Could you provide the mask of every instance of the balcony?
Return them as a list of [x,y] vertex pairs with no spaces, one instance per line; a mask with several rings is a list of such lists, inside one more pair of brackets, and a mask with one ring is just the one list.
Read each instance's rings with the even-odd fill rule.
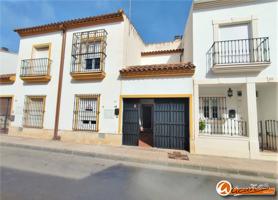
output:
[[106,41],[107,33],[103,28],[98,30],[89,31],[83,32],[78,32],[73,34],[72,55],[71,71],[70,74],[74,80],[102,80],[105,76],[105,72],[104,70],[106,54],[105,55],[106,47]]
[[74,57],[71,68],[71,73],[70,73],[73,79],[78,80],[88,80],[92,79],[99,80],[103,79],[105,76],[103,59],[101,58],[105,57],[105,54],[101,53],[86,53],[82,54],[77,54],[72,56]]
[[50,74],[50,70],[51,60],[47,58],[40,58],[36,59],[28,59],[22,60],[21,65],[20,78],[25,82],[49,82],[51,78]]
[[247,72],[259,72],[266,68],[270,64],[270,60],[269,37],[262,37],[260,38],[255,38],[234,40],[218,41],[214,42],[211,48],[209,49],[208,54],[210,59],[209,61],[212,67],[212,71],[216,73],[223,73],[240,72],[238,73]]

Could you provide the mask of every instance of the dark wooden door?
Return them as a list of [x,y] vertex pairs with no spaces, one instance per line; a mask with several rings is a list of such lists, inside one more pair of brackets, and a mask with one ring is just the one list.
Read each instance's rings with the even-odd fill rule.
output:
[[12,98],[10,97],[0,97],[0,132],[3,133],[7,133],[8,131],[10,121],[11,109]]
[[123,142],[122,140],[123,145],[128,145],[137,146],[139,141],[139,111],[138,100],[134,99],[124,99],[123,104]]
[[189,151],[189,100],[190,99],[186,98],[178,99],[155,99],[154,114],[154,146],[159,148],[180,149]]

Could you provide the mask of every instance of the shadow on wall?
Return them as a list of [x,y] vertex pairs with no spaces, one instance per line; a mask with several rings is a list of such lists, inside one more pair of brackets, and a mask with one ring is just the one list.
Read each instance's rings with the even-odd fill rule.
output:
[[206,68],[205,77],[208,78],[235,78],[252,77],[256,77],[262,72],[248,72],[232,73],[232,72],[220,74],[219,73],[217,74],[212,70],[213,66],[213,62],[211,50],[208,50],[206,54]]
[[103,81],[103,79],[98,79],[84,80],[86,79],[82,80],[79,80],[71,79],[70,83],[71,82],[73,84],[77,84],[92,83],[99,83]]

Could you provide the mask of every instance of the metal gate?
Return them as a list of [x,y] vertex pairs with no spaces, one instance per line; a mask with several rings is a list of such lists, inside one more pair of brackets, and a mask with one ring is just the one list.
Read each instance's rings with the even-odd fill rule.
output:
[[1,97],[0,100],[0,132],[3,133],[7,133],[8,131],[10,119],[11,111],[11,104],[12,98],[10,97]]
[[276,120],[265,120],[264,123],[261,121],[258,122],[259,143],[261,151],[265,151],[264,150],[277,152],[278,150],[278,121]]
[[189,151],[189,98],[183,99],[155,99],[154,114],[154,146],[159,148],[180,149]]
[[124,99],[123,104],[123,139],[122,143],[125,145],[130,145],[137,146],[139,141],[139,111],[138,100],[134,99]]

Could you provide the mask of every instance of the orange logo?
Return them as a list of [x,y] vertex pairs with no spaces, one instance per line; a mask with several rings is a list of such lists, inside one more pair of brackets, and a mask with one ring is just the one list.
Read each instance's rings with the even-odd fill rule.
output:
[[229,181],[225,180],[222,180],[218,182],[216,186],[216,192],[221,196],[226,196],[231,195],[235,196],[244,195],[275,195],[275,187],[270,187],[266,184],[259,185],[255,184],[251,184],[250,186],[246,187],[233,187],[231,183]]
[[224,196],[228,196],[231,192],[232,191],[232,187],[231,183],[225,180],[222,180],[218,182],[216,186],[216,190],[219,195]]

